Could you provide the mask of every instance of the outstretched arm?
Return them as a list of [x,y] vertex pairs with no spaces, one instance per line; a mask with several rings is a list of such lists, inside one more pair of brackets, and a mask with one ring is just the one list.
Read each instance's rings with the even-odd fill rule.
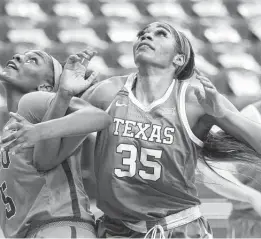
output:
[[229,100],[219,93],[209,79],[205,78],[207,77],[198,76],[198,78],[202,84],[205,92],[202,92],[198,89],[195,90],[195,93],[201,106],[206,114],[212,115],[214,119],[212,123],[217,125],[229,134],[233,136],[239,140],[244,142],[250,145],[256,152],[261,153],[261,134],[256,134],[256,132],[261,132],[261,124],[258,124],[244,117]]
[[[24,117],[24,121],[25,125],[33,125],[41,122],[45,115],[47,111],[51,109],[54,102],[57,98],[54,93],[44,92],[32,92],[23,96],[19,102],[18,109],[18,114]],[[55,161],[59,156],[61,152],[68,156],[77,148],[78,144],[76,141],[80,142],[83,137],[78,137],[74,138],[73,137],[65,139],[71,142],[66,143],[62,150],[56,148],[55,141],[58,139],[50,140],[42,145],[45,141],[39,142],[42,147],[43,152],[33,158],[33,162],[35,166],[38,170],[46,170],[50,169],[54,166],[56,166]],[[67,114],[83,108],[89,105],[88,103],[78,98],[73,97],[67,110]],[[57,108],[58,112],[61,112],[62,108],[60,101],[59,102],[58,106],[61,106],[61,108]],[[15,153],[19,153],[18,152],[23,149],[16,148]],[[61,144],[64,145],[63,141],[62,139]],[[47,144],[50,143],[50,145]],[[46,147],[46,149],[43,148]]]
[[84,136],[90,133],[94,132],[99,131],[109,126],[111,122],[111,118],[106,112],[95,107],[89,104],[88,106],[71,114],[58,119],[51,120],[46,122],[35,124],[30,123],[20,115],[13,113],[9,115],[18,121],[8,126],[8,130],[15,130],[16,132],[4,138],[2,138],[1,143],[5,143],[12,142],[2,147],[1,151],[9,150],[13,148],[12,152],[14,152],[18,149],[28,148],[34,146],[36,142],[53,138],[61,137]]

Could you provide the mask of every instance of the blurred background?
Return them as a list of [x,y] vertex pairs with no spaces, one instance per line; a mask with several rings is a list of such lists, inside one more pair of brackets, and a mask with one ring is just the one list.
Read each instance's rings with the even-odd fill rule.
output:
[[[256,99],[261,98],[260,72],[261,62],[261,0],[256,0],[0,0],[0,70],[15,53],[22,53],[30,49],[43,49],[61,61],[65,61],[69,54],[78,52],[88,46],[92,46],[98,51],[98,55],[91,61],[90,68],[97,70],[101,73],[98,80],[102,80],[110,76],[126,74],[133,71],[135,67],[132,54],[132,43],[136,38],[137,32],[145,25],[154,21],[165,21],[184,33],[190,40],[196,53],[196,65],[198,69],[212,80],[220,91],[228,96],[236,105],[239,109]],[[202,211],[209,220],[214,230],[215,237],[225,237],[226,221],[232,205],[225,199],[207,189],[199,183],[199,192],[202,199]],[[91,198],[95,198],[94,187],[95,183],[91,172],[85,171],[85,179],[87,191]],[[5,110],[4,92],[0,85],[0,110]],[[86,161],[84,167],[92,167]]]

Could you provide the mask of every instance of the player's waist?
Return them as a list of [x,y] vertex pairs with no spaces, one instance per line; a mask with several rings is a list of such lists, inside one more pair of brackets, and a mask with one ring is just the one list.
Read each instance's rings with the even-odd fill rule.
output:
[[158,220],[148,221],[140,221],[136,223],[132,223],[125,221],[123,221],[124,225],[133,230],[141,233],[145,233],[156,225],[158,225],[162,226],[164,230],[169,230],[189,223],[201,217],[202,215],[200,211],[199,205],[195,205],[197,206],[194,206],[174,214],[172,214]]
[[26,235],[26,238],[31,238],[35,236],[39,231],[44,229],[46,228],[58,226],[60,227],[63,226],[72,226],[84,228],[90,231],[94,232],[95,225],[94,218],[90,218],[90,220],[85,220],[80,218],[72,217],[62,217],[60,218],[55,218],[50,220],[34,222],[31,224],[29,229]]

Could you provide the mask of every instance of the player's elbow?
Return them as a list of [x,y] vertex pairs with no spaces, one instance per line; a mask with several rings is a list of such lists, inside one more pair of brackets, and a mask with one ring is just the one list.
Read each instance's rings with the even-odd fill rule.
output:
[[57,156],[53,156],[53,157],[45,153],[43,158],[43,154],[39,155],[36,154],[34,157],[33,161],[33,165],[36,169],[37,171],[41,172],[48,171],[56,167],[57,166],[57,162],[55,165],[54,163]]
[[42,162],[37,162],[37,160],[34,164],[34,168],[35,167],[37,171],[41,172],[45,172],[50,170],[56,167],[57,165],[52,163],[52,162],[49,161],[44,163]]

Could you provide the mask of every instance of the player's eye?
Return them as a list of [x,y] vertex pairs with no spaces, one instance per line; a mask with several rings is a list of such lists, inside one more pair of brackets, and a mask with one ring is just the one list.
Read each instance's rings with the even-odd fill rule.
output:
[[32,63],[36,64],[38,62],[37,59],[38,58],[33,57],[29,57],[31,58],[27,59],[26,63]]
[[161,36],[166,37],[167,35],[166,31],[162,30],[157,30],[155,33],[155,35],[157,35]]

